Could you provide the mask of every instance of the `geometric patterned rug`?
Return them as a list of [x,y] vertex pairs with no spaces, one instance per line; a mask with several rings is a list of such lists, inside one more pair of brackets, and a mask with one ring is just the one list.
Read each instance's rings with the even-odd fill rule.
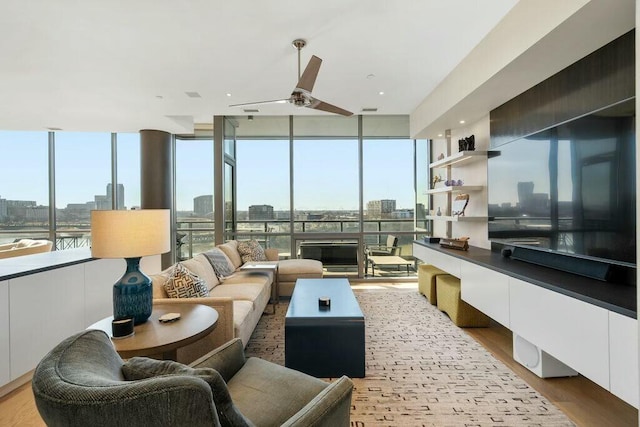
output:
[[[352,378],[355,385],[352,398],[351,427],[396,426],[574,426],[572,422],[558,409],[452,322],[414,289],[385,288],[381,289],[353,289],[365,317],[366,343],[366,378]],[[245,350],[246,355],[260,357],[284,366],[284,318],[288,305],[288,301],[281,301],[274,316],[262,316]]]

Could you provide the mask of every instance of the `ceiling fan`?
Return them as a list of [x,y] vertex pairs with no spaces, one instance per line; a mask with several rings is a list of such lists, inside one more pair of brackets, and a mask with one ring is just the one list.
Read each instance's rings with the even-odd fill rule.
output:
[[299,107],[305,107],[337,114],[345,116],[353,116],[352,112],[346,110],[315,98],[311,94],[314,85],[322,62],[322,60],[313,54],[302,75],[300,74],[301,66],[300,57],[302,48],[306,46],[306,41],[301,39],[297,39],[292,42],[294,47],[298,49],[298,82],[289,98],[229,105],[229,107],[234,107],[254,105],[274,103],[284,103],[288,102]]

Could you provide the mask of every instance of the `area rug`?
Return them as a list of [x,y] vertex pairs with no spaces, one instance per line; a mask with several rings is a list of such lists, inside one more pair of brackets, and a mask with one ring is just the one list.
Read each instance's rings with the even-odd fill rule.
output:
[[[462,330],[455,326],[446,315],[433,306],[415,289],[356,289],[355,293],[366,319],[366,378],[354,378],[351,415],[351,427],[390,426],[574,426],[565,415]],[[277,307],[275,315],[262,317],[246,348],[246,356],[256,356],[284,365],[284,318],[288,304],[282,301]]]

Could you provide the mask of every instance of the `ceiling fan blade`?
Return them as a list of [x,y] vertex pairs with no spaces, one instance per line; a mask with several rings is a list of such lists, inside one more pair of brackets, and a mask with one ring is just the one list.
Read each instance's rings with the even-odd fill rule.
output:
[[285,98],[287,99],[270,100],[266,101],[261,101],[245,103],[235,104],[229,105],[229,107],[238,107],[243,106],[260,105],[264,104],[281,103],[285,103],[290,102],[290,98]]
[[307,93],[311,93],[317,77],[322,61],[318,56],[313,55],[299,80],[296,86],[296,90],[300,89],[307,92]]
[[346,110],[328,103],[319,100],[312,97],[312,102],[306,107],[309,108],[324,111],[341,115],[346,116],[351,116],[354,114],[351,112]]

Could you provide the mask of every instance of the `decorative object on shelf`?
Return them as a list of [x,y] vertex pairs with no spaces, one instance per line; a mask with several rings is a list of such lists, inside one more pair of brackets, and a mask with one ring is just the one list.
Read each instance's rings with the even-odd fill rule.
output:
[[437,158],[437,160],[443,160],[445,157],[444,153],[441,153]]
[[436,184],[443,181],[442,177],[439,175],[432,177],[432,184],[431,182],[432,188],[432,189],[435,188]]
[[460,250],[468,250],[469,246],[468,243],[469,237],[454,238],[456,239],[448,238],[441,238],[439,242],[440,246]]
[[468,203],[469,199],[469,194],[460,194],[455,197],[452,203],[452,216],[464,216],[464,211]]
[[458,141],[459,151],[474,151],[475,149],[475,137],[476,136],[472,135],[459,140]]
[[114,284],[113,291],[113,316],[115,320],[133,318],[135,325],[143,323],[148,319],[152,311],[152,292],[151,279],[140,270],[139,266],[141,257],[160,254],[170,251],[170,215],[168,209],[145,209],[141,210],[97,210],[91,211],[91,253],[94,258],[125,258],[127,265],[125,273],[119,281]]
[[451,185],[458,186],[462,186],[464,184],[463,180],[459,179],[458,179],[456,183]]
[[441,209],[439,206],[436,213],[437,216],[441,216],[442,214]]
[[445,186],[462,186],[463,184],[463,180],[459,179],[460,180],[450,179],[452,180],[448,180],[444,181]]

